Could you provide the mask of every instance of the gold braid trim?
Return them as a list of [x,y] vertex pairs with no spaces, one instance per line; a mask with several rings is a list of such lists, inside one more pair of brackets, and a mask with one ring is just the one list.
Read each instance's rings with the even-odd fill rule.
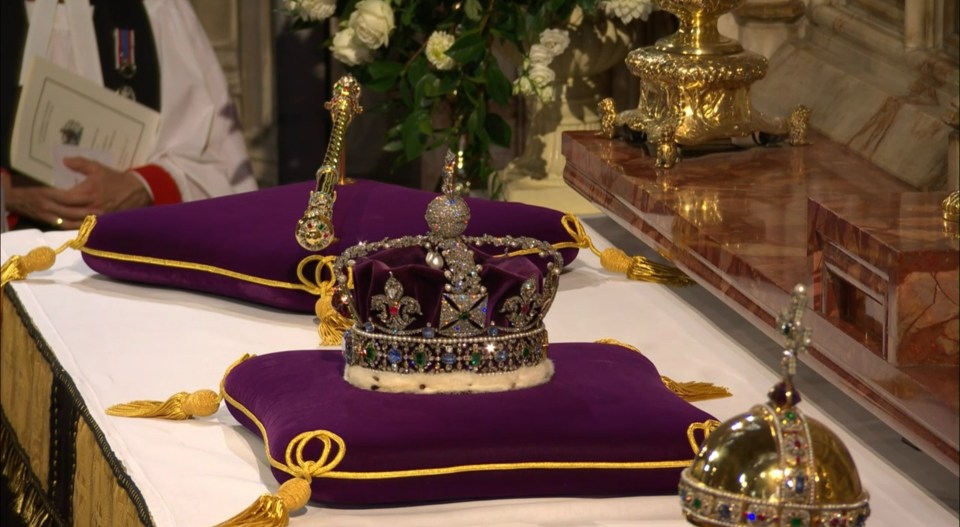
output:
[[[302,260],[297,267],[297,274],[302,283],[316,285],[319,297],[315,305],[315,311],[319,321],[318,330],[322,346],[339,345],[342,340],[343,332],[351,326],[352,320],[339,312],[333,307],[335,286],[335,279],[333,275],[333,266],[336,256],[330,256],[312,255]],[[317,261],[312,284],[304,275],[304,266],[313,261]],[[329,280],[323,280],[322,273],[325,268],[330,276]]]
[[[214,414],[219,407],[222,396],[213,390],[202,389],[192,393],[182,392],[173,395],[165,401],[145,400],[136,400],[111,406],[105,411],[108,415],[120,417],[155,418],[171,420],[185,420],[194,417],[204,417]],[[228,367],[227,374],[240,363],[252,357],[252,355],[246,354]]]
[[30,273],[49,269],[55,262],[56,256],[68,248],[82,250],[97,222],[96,216],[91,215],[84,218],[77,235],[73,240],[66,242],[56,249],[44,246],[36,248],[22,256],[16,255],[10,257],[2,266],[0,270],[0,290],[10,281],[25,279]]
[[[661,375],[661,381],[669,390],[681,398],[688,402],[693,402],[728,397],[733,396],[727,387],[717,386],[709,382],[693,381],[678,382],[666,376]],[[631,345],[615,339],[609,338],[595,340],[596,343],[613,345],[625,348],[636,352],[642,354],[639,349]]]

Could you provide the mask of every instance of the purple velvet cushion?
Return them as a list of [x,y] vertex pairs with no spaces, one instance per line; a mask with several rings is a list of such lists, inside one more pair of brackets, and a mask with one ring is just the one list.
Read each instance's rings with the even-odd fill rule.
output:
[[[196,202],[117,212],[100,217],[86,244],[83,259],[92,269],[112,278],[206,292],[289,310],[312,313],[317,297],[298,288],[297,267],[301,260],[311,254],[299,246],[294,237],[296,225],[306,205],[313,181]],[[337,254],[360,241],[378,241],[387,237],[425,234],[428,228],[423,217],[428,204],[437,194],[366,180],[338,187],[333,219],[337,240],[322,254]],[[466,234],[530,236],[553,243],[568,242],[572,239],[561,224],[562,212],[524,204],[468,199],[473,214]],[[563,249],[562,253],[567,264],[576,257],[577,249]],[[227,275],[235,273],[277,283],[262,283]]]
[[[555,365],[555,375],[547,384],[522,390],[484,394],[391,394],[354,388],[342,380],[344,361],[338,352],[316,350],[283,352],[255,357],[239,364],[226,376],[223,387],[231,414],[268,444],[270,457],[282,464],[290,441],[302,433],[322,430],[335,434],[344,441],[344,457],[312,481],[312,499],[331,505],[367,505],[510,497],[675,494],[681,469],[695,456],[686,434],[691,423],[707,421],[713,417],[677,397],[664,386],[654,365],[640,354],[615,345],[568,343],[550,345],[549,354]],[[318,460],[322,441],[307,442],[303,459]],[[281,483],[292,476],[274,467],[274,475]],[[332,446],[326,461],[330,463],[338,449]],[[572,463],[594,464],[575,468]]]

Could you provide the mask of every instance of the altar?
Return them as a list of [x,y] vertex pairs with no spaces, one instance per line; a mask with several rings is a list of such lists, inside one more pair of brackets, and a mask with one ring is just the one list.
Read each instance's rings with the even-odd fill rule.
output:
[[791,147],[696,149],[673,169],[659,169],[643,146],[604,138],[590,132],[575,132],[564,135],[565,181],[646,243],[655,248],[752,323],[772,336],[779,332],[774,320],[797,282],[812,287],[814,301],[808,317],[813,330],[813,348],[806,364],[827,376],[930,455],[957,472],[960,425],[958,377],[958,242],[956,225],[943,220],[940,204],[948,192],[917,192],[838,143],[814,133],[808,146]]
[[[217,387],[228,366],[245,353],[266,354],[283,350],[317,349],[317,353],[339,353],[331,349],[319,349],[315,318],[206,295],[112,281],[89,270],[76,251],[61,253],[54,267],[7,286],[4,292],[0,379],[4,475],[17,474],[33,511],[49,525],[212,525],[225,520],[278,486],[265,461],[262,441],[243,429],[223,407],[211,417],[179,422],[118,418],[105,415],[108,406],[135,399],[163,399],[175,392]],[[560,280],[560,291],[546,321],[553,342],[593,341],[610,337],[637,347],[665,375],[680,381],[708,381],[731,389],[732,397],[693,403],[723,421],[762,401],[778,376],[775,372],[781,344],[764,336],[701,287],[675,288],[633,281],[603,270],[594,254],[583,250]],[[798,383],[806,398],[805,412],[834,430],[850,450],[871,497],[871,526],[956,526],[956,478],[873,421],[814,372],[802,367]],[[423,526],[630,526],[681,527],[685,524],[676,495],[590,498],[535,498],[418,505],[407,507],[338,509],[311,505],[291,518],[290,525],[361,526],[366,525]],[[613,244],[633,254],[644,249],[634,237],[604,217],[586,218],[587,230],[601,250]],[[76,234],[21,231],[2,235],[2,258],[42,245],[58,246]]]

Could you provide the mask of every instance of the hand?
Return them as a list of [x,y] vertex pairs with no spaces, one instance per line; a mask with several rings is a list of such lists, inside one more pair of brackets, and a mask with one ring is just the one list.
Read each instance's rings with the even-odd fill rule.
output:
[[9,190],[4,188],[9,210],[62,229],[77,229],[86,215],[97,215],[107,212],[151,205],[150,195],[139,179],[132,174],[116,171],[95,161],[82,157],[64,158],[64,166],[87,176],[85,180],[70,189],[60,189],[44,186],[25,177],[13,177]]

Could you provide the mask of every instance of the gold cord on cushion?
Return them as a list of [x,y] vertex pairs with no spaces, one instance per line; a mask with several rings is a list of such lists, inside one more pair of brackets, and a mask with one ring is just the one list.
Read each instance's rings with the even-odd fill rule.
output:
[[[297,266],[297,275],[301,282],[315,289],[319,297],[315,305],[315,311],[318,318],[318,330],[322,347],[341,344],[343,332],[352,325],[351,319],[343,315],[334,308],[333,303],[335,284],[333,275],[332,264],[337,256],[328,256],[312,255],[302,260]],[[307,264],[313,261],[317,262],[312,282],[305,277],[304,270]],[[324,269],[326,269],[330,278],[323,281],[322,274]]]
[[319,291],[315,285],[300,283],[285,282],[257,277],[211,265],[152,257],[125,254],[82,247],[78,249],[93,256],[120,261],[137,263],[205,272],[267,287],[292,290],[299,290],[314,295],[318,295]]
[[[691,402],[707,400],[728,397],[732,395],[728,388],[722,386],[718,386],[708,382],[696,381],[692,381],[678,382],[666,376],[661,375],[661,382],[672,392],[687,402]],[[612,338],[605,338],[594,341],[599,344],[606,344],[618,346],[642,354],[640,350],[634,346]]]
[[14,255],[4,262],[0,271],[0,288],[4,287],[9,281],[25,279],[30,273],[49,269],[55,262],[56,256],[68,248],[79,249],[84,246],[96,224],[96,216],[91,215],[84,219],[75,238],[63,244],[55,250],[49,247],[39,247],[34,249],[22,256]]
[[[695,455],[698,453],[702,444],[709,436],[721,423],[716,420],[711,419],[704,422],[697,422],[689,424],[687,431],[687,437],[690,445]],[[703,431],[703,440],[698,442],[696,436],[696,431]]]
[[[217,410],[222,400],[221,394],[209,389],[202,389],[191,393],[185,392],[180,392],[170,397],[165,401],[147,400],[138,400],[114,405],[105,410],[108,415],[120,417],[153,418],[172,420],[185,420],[194,417],[205,417],[214,414]],[[247,353],[228,367],[225,377],[239,364],[254,356]]]

